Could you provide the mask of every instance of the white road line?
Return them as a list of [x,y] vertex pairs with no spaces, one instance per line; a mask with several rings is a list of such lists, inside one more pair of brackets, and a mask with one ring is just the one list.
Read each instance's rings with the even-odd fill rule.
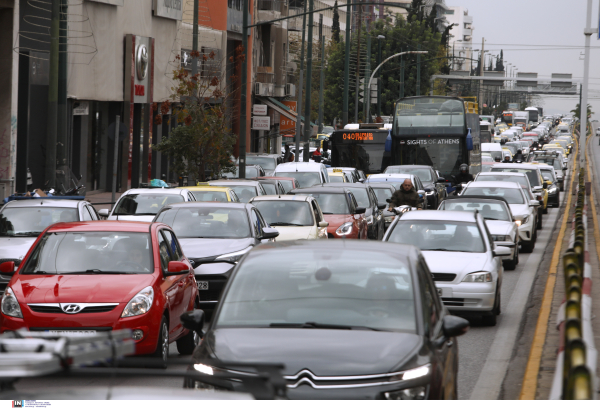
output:
[[529,256],[527,261],[523,267],[522,271],[511,297],[508,303],[503,302],[502,309],[502,319],[496,331],[496,335],[490,347],[490,351],[471,394],[469,400],[494,400],[498,399],[502,383],[507,371],[516,341],[517,336],[534,280],[544,252],[549,242],[557,221],[560,208],[556,211],[550,211],[544,218],[544,227],[539,235],[534,251]]

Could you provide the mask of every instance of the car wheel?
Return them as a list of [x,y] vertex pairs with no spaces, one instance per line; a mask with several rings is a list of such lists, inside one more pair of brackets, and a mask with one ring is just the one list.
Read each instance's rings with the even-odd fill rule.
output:
[[503,262],[504,264],[505,269],[510,270],[515,270],[518,262],[518,247],[515,247],[515,252],[512,259]]
[[483,315],[482,316],[482,323],[487,326],[495,326],[497,323],[497,316],[499,313],[499,293],[496,294],[496,295],[494,307],[491,311]]
[[168,355],[169,347],[169,340],[168,321],[164,315],[160,323],[159,334],[159,338],[158,338],[156,351],[154,352],[153,356],[159,360],[156,365],[157,368],[166,368],[167,366]]
[[545,207],[542,212],[544,213],[542,214],[547,214],[548,212],[548,208],[546,205],[546,209]]
[[536,227],[536,229],[540,230],[541,229],[542,229],[543,222],[543,218],[542,214],[540,214]]
[[197,332],[190,330],[187,334],[176,341],[177,349],[180,355],[191,355],[196,347],[200,343],[200,338]]
[[522,251],[525,253],[532,253],[535,245],[534,237],[531,237],[533,238],[529,241],[522,242],[521,245]]

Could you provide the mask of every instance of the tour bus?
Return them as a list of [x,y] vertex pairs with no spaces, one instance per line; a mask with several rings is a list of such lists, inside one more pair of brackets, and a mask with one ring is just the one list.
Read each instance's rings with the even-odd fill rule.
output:
[[392,138],[390,132],[391,126],[380,123],[372,123],[374,124],[347,125],[353,129],[346,128],[334,131],[329,138],[329,147],[331,151],[331,163],[332,167],[353,167],[364,172],[365,175],[380,173],[388,166],[393,164],[391,154]]
[[513,111],[504,111],[502,114],[502,122],[506,123],[509,127],[512,126],[513,126]]
[[540,113],[538,108],[536,107],[527,107],[525,110],[529,112],[529,121],[533,122],[534,126],[535,126],[541,122],[540,119]]

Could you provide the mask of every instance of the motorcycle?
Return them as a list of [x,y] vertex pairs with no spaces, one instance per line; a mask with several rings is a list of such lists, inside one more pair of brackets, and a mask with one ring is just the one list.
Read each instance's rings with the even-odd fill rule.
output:
[[[389,227],[396,217],[401,217],[405,213],[409,211],[418,210],[418,207],[413,207],[406,205],[395,207],[387,207],[383,210],[383,214],[385,222],[385,230]],[[386,199],[387,203],[391,204],[391,199]]]

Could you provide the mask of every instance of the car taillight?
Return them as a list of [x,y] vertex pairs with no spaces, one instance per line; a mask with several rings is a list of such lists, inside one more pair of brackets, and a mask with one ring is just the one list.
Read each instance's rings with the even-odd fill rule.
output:
[[538,200],[542,200],[543,199],[541,195],[540,197],[539,194],[536,199]]

